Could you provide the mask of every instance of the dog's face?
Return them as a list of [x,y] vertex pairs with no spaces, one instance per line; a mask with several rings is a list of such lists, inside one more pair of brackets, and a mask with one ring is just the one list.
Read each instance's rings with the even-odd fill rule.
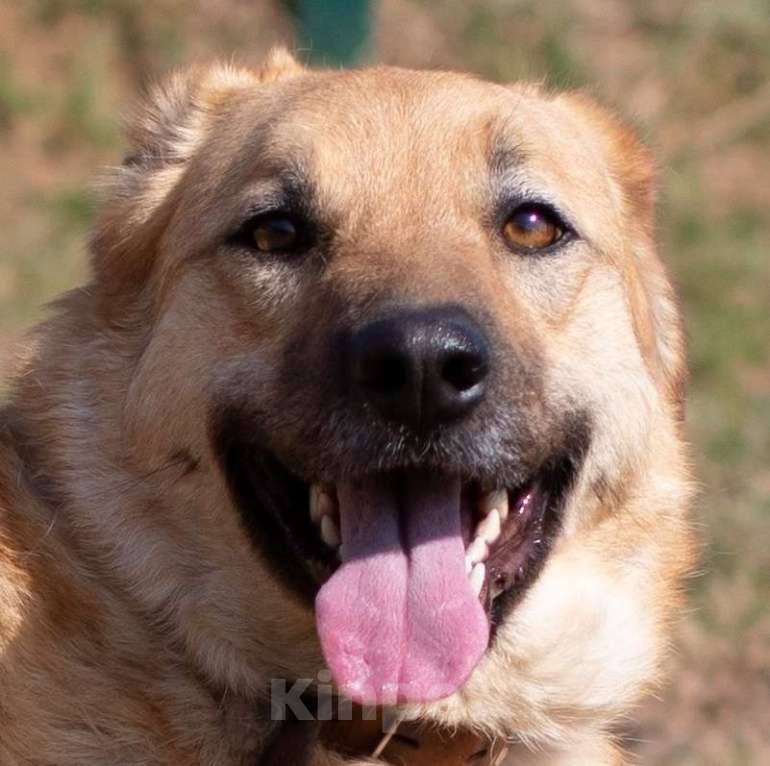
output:
[[[130,312],[144,348],[126,397],[127,434],[148,464],[179,451],[194,455],[204,476],[194,494],[206,501],[162,522],[194,536],[204,568],[236,562],[220,580],[205,631],[239,647],[249,646],[250,613],[269,608],[260,594],[269,586],[273,603],[303,627],[314,617],[323,656],[341,690],[361,702],[430,702],[454,693],[473,674],[465,695],[503,668],[512,680],[492,679],[499,701],[560,672],[532,655],[558,645],[577,620],[571,591],[593,555],[602,567],[636,539],[631,531],[619,541],[601,529],[608,516],[623,511],[624,495],[647,467],[651,441],[676,420],[682,372],[680,332],[667,283],[652,248],[650,163],[631,135],[591,104],[576,96],[552,96],[530,87],[501,87],[458,75],[385,70],[308,73],[280,56],[261,73],[223,72],[176,83],[134,132],[135,151],[126,164],[95,239],[97,277],[109,322]],[[289,674],[306,668],[289,647],[271,647]],[[626,603],[624,619],[648,638],[652,627]],[[294,627],[307,654],[314,655],[312,629]],[[585,645],[611,640],[598,621]],[[569,646],[574,664],[587,660],[582,642]],[[647,599],[625,590],[611,598]],[[273,615],[278,633],[287,625]]]

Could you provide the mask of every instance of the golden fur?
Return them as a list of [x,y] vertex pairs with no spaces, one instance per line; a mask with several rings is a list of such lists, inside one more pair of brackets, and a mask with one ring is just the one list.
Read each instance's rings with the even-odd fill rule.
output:
[[[231,766],[258,763],[271,727],[257,712],[269,677],[313,677],[322,663],[310,609],[276,578],[241,529],[207,432],[209,396],[235,367],[270,398],[284,350],[282,339],[326,322],[336,299],[357,311],[381,291],[397,291],[403,300],[457,302],[483,307],[513,347],[535,350],[543,361],[547,399],[558,407],[581,403],[595,418],[590,451],[565,510],[563,530],[544,569],[462,691],[438,703],[410,708],[411,716],[515,742],[509,763],[608,766],[623,761],[610,736],[611,728],[656,681],[692,552],[686,513],[690,489],[680,425],[685,367],[680,316],[653,241],[653,178],[650,159],[631,131],[580,94],[553,94],[532,85],[498,86],[460,75],[381,68],[348,72],[309,72],[278,50],[259,72],[220,67],[176,77],[155,93],[129,126],[130,155],[109,179],[92,242],[93,279],[61,300],[52,319],[41,327],[0,420],[0,758],[1,766],[122,764],[126,766]],[[246,192],[271,182],[272,169],[289,156],[311,175],[318,203],[338,221],[333,256],[322,273],[306,274],[275,264],[261,269],[218,252],[222,238],[243,209]],[[499,164],[521,188],[550,190],[582,228],[570,257],[525,263],[492,253],[478,219],[489,179],[485,156],[492,141],[506,147]],[[338,757],[316,745],[311,765],[338,764]],[[512,172],[505,166],[507,151],[519,157]]]

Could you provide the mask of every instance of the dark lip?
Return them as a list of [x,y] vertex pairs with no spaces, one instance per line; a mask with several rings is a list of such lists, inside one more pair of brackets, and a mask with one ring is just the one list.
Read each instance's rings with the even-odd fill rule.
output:
[[[310,609],[320,587],[339,565],[337,554],[321,542],[317,528],[311,521],[309,511],[309,484],[290,470],[270,451],[262,447],[227,438],[226,431],[220,441],[220,454],[226,477],[243,525],[252,542],[286,586]],[[487,578],[480,597],[487,611],[493,631],[521,599],[541,571],[560,529],[564,502],[575,479],[585,450],[582,444],[551,457],[520,486],[508,490],[511,504],[527,485],[535,488],[535,507],[529,510],[522,531],[507,541],[504,533],[500,544],[494,547],[487,564]],[[493,599],[493,589],[499,592]]]
[[309,492],[307,484],[287,469],[271,452],[249,444],[230,442],[220,452],[227,482],[239,513],[241,522],[251,541],[285,585],[301,599],[312,604],[319,587],[319,583],[336,564],[336,554],[319,544],[318,533],[310,520],[308,504]]

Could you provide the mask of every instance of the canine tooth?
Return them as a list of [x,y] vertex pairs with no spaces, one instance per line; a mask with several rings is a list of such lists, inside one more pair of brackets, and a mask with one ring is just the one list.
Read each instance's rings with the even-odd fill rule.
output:
[[474,565],[469,576],[470,584],[477,596],[479,596],[483,586],[485,575],[485,565],[482,563],[478,563]]
[[501,528],[501,521],[498,509],[492,509],[483,521],[478,525],[477,532],[477,536],[485,540],[486,544],[491,544],[500,536]]
[[319,485],[313,485],[311,490],[310,505],[310,513],[312,521],[317,524],[321,523],[323,517],[328,515],[331,516],[334,511],[334,502],[331,496]]
[[340,533],[337,525],[329,514],[321,516],[321,538],[330,547],[335,548],[339,546],[341,542]]
[[485,560],[488,554],[487,544],[482,537],[478,536],[473,541],[468,548],[466,552],[466,560],[471,562],[472,564],[476,564]]
[[315,484],[310,487],[309,508],[311,520],[315,523],[319,523],[321,517],[318,506],[319,489],[318,485]]
[[506,489],[499,489],[482,494],[480,502],[480,511],[483,517],[487,515],[493,510],[497,509],[503,519],[507,516],[508,510],[508,497]]

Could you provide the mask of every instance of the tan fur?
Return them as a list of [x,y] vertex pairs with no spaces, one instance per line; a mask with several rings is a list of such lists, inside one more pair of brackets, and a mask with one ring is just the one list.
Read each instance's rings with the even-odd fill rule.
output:
[[[518,766],[621,763],[608,732],[657,679],[692,548],[685,515],[691,487],[680,425],[685,358],[679,314],[653,241],[651,160],[630,131],[580,94],[551,94],[533,86],[499,87],[461,75],[380,68],[346,73],[305,71],[284,52],[276,52],[259,73],[222,67],[179,76],[154,93],[129,127],[130,157],[106,182],[106,200],[93,237],[93,281],[61,299],[53,318],[42,326],[0,424],[0,765],[231,766],[257,762],[271,727],[258,713],[270,677],[313,677],[322,664],[311,611],[278,581],[242,531],[206,431],[209,397],[231,369],[247,375],[249,395],[271,397],[286,339],[327,324],[341,304],[354,313],[390,289],[406,300],[459,302],[484,308],[513,347],[541,355],[546,373],[546,397],[556,406],[585,405],[595,418],[595,439],[565,513],[564,530],[540,577],[500,630],[496,641],[464,688],[446,701],[408,709],[409,716],[515,742],[510,762]],[[263,268],[227,256],[220,243],[248,207],[248,194],[271,183],[273,170],[288,158],[308,171],[320,206],[337,222],[333,257],[322,273],[309,274],[278,264]],[[518,158],[503,170],[520,187],[553,193],[578,224],[583,238],[557,266],[493,252],[481,222],[489,180],[485,153],[496,140]],[[318,746],[313,766],[342,762]]]

